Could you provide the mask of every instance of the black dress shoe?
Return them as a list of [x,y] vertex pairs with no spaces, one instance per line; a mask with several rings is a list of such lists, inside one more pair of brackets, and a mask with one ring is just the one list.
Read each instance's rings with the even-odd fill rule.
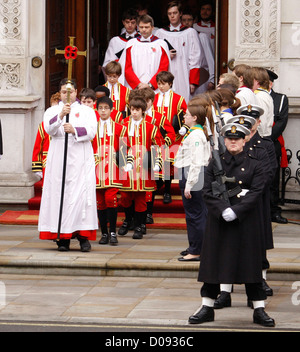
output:
[[146,224],[153,224],[154,222],[152,214],[147,214],[146,217]]
[[90,242],[86,239],[80,239],[80,247],[82,252],[89,252],[91,251],[91,247]]
[[231,295],[230,293],[225,291],[221,291],[221,292],[218,298],[215,300],[214,305],[214,309],[221,309],[227,307],[231,307]]
[[202,306],[201,310],[194,315],[189,317],[189,321],[188,319],[189,324],[200,324],[202,323],[214,321],[214,311],[213,307],[203,306]]
[[275,326],[275,322],[274,319],[270,318],[263,308],[261,307],[262,308],[257,308],[254,310],[253,317],[253,322],[260,325],[268,327],[273,327]]
[[270,288],[265,279],[263,279],[262,285],[263,283],[263,288],[265,291],[267,296],[273,296],[273,290]]
[[100,241],[99,239],[99,244],[105,245],[103,244],[108,244],[109,240],[109,235],[107,234],[102,234]]
[[277,215],[273,215],[271,219],[273,223],[274,222],[282,224],[287,224],[288,222],[288,220],[280,215],[281,214],[275,214]]
[[172,199],[170,194],[169,193],[165,193],[163,197],[163,202],[164,204],[168,204],[172,202]]
[[181,256],[185,256],[189,254],[189,252],[187,248],[186,250],[185,250],[181,252],[180,253]]
[[194,257],[192,258],[186,259],[183,257],[178,258],[178,261],[184,262],[199,261],[200,261],[200,256],[196,257]]
[[136,227],[134,233],[132,237],[134,239],[142,239],[143,237],[142,228],[140,227]]
[[112,232],[111,234],[110,232],[110,239],[109,241],[110,245],[117,245],[118,243],[118,241],[116,233]]
[[58,250],[59,251],[64,252],[69,251],[70,241],[71,240],[60,240],[57,242]]
[[123,223],[121,227],[119,228],[118,235],[124,236],[128,233],[130,224],[126,221],[123,221]]

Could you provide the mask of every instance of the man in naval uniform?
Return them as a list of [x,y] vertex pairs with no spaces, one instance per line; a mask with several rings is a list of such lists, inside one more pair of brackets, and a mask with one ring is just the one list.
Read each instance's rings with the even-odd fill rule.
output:
[[[236,124],[228,124],[223,127],[221,132],[224,136],[227,149],[221,160],[222,167],[227,177],[235,177],[235,182],[226,183],[228,190],[232,191],[229,202],[215,193],[212,185],[216,179],[214,175],[214,160],[211,161],[207,169],[203,191],[203,195],[208,209],[207,225],[202,249],[198,280],[204,283],[201,289],[202,303],[201,309],[189,318],[189,324],[197,324],[214,321],[214,302],[220,291],[220,283],[226,283],[245,284],[248,300],[252,301],[254,309],[253,316],[253,322],[264,326],[274,327],[275,323],[273,319],[268,316],[264,309],[264,301],[267,297],[262,283],[263,279],[261,267],[262,259],[262,229],[258,220],[260,216],[260,206],[265,185],[263,163],[254,156],[248,154],[244,151],[245,141],[245,136],[251,133],[246,127]],[[240,193],[236,192],[238,186],[241,186]]]

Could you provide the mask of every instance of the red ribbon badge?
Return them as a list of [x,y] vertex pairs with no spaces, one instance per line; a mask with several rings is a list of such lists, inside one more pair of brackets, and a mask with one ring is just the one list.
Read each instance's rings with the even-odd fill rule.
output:
[[65,59],[67,60],[71,59],[75,60],[77,57],[78,48],[77,47],[67,46],[65,49]]

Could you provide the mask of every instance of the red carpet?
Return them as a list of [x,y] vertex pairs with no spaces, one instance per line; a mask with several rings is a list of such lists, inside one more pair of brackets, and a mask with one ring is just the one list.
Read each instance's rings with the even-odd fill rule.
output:
[[[147,225],[147,228],[154,228],[158,229],[162,228],[173,229],[186,229],[185,215],[179,188],[178,183],[174,182],[174,185],[172,182],[172,202],[169,204],[163,204],[163,188],[155,199],[153,212],[154,224]],[[35,183],[35,194],[33,198],[28,201],[28,210],[24,211],[7,211],[0,215],[0,224],[13,225],[32,225],[36,226],[38,224],[38,220],[42,189],[42,181]],[[120,208],[117,225],[120,226],[124,218],[124,211]]]
[[[39,210],[28,210],[26,211],[7,211],[3,213],[0,217],[0,224],[7,225],[32,225],[36,226],[38,223]],[[153,214],[154,224],[148,225],[147,224],[147,228],[160,229],[173,229],[182,230],[186,229],[185,217],[184,214],[178,214],[177,213],[175,217],[174,214],[163,213],[161,214]],[[124,218],[124,213],[119,213],[118,216],[117,226],[120,227]]]

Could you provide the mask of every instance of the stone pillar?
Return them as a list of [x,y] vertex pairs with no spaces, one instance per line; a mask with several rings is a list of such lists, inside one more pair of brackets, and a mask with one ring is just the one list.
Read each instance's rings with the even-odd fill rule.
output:
[[[44,108],[44,91],[45,73],[44,69],[45,59],[45,0],[0,0],[0,117],[2,125],[4,155],[0,161],[0,203],[26,203],[33,195],[33,186],[37,180],[31,171],[31,165],[32,149],[38,124],[42,119]],[[33,62],[42,63],[34,67]],[[35,61],[32,58],[41,58]]]

